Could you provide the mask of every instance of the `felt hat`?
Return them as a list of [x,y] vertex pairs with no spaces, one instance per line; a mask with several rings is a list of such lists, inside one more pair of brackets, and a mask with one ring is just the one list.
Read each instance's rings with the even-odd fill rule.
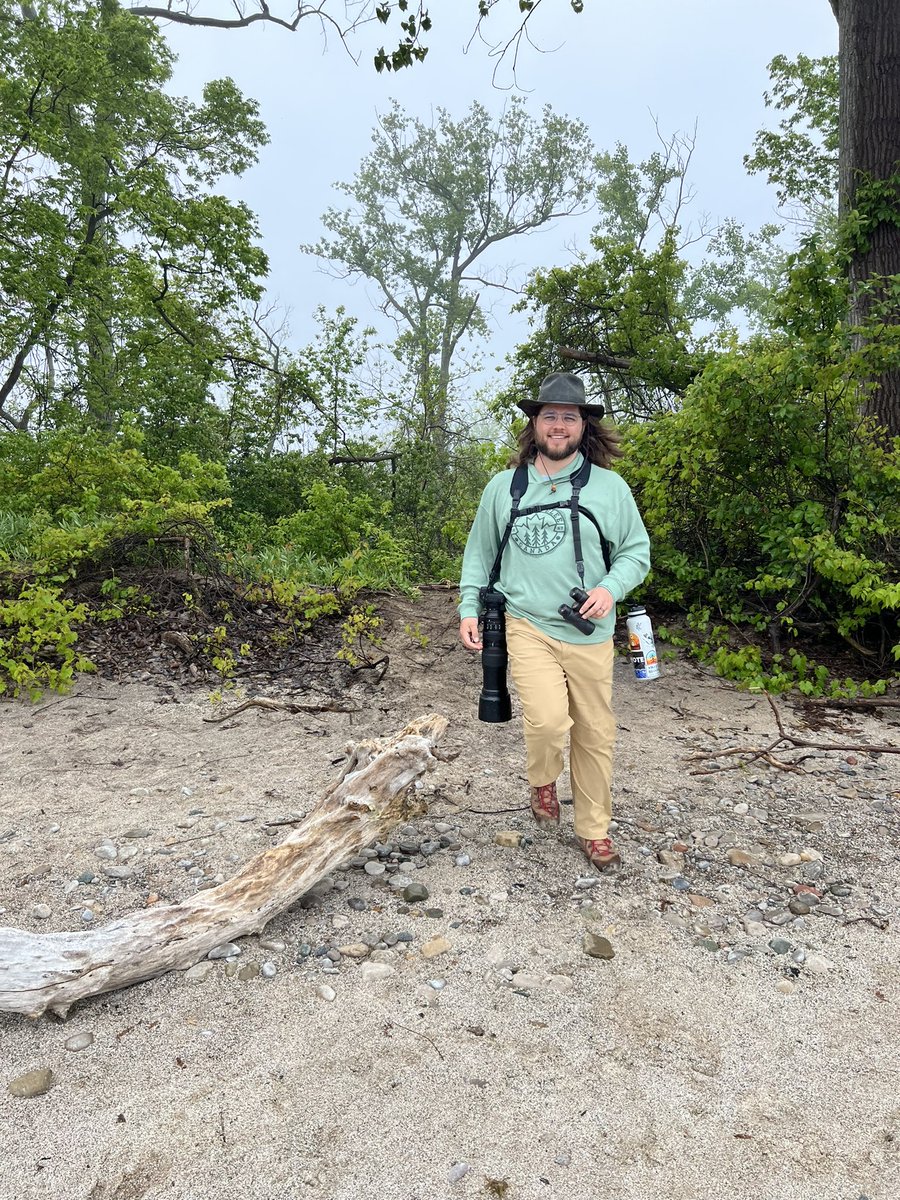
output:
[[603,404],[591,404],[587,402],[584,383],[581,377],[573,373],[565,372],[555,372],[548,375],[542,380],[536,400],[520,400],[517,407],[530,416],[536,415],[544,405],[553,404],[574,406],[583,410],[585,415],[600,417],[604,415],[605,410]]

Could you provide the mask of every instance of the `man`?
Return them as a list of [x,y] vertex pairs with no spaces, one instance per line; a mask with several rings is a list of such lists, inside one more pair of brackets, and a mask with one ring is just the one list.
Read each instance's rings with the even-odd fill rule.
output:
[[[527,485],[511,524],[513,469],[498,474],[486,486],[464,553],[460,592],[460,640],[470,652],[483,649],[479,631],[480,591],[490,581],[506,599],[506,635],[512,676],[524,711],[527,770],[533,816],[539,825],[558,824],[560,815],[556,781],[562,769],[566,735],[570,731],[570,768],[576,837],[589,861],[600,870],[620,864],[620,857],[610,838],[612,753],[616,724],[611,703],[615,605],[645,578],[649,569],[649,540],[628,485],[608,467],[621,453],[618,434],[600,424],[603,406],[587,403],[581,377],[561,372],[546,376],[535,400],[518,404],[529,417],[513,464],[527,466]],[[589,636],[565,620],[558,610],[574,586],[588,592],[577,612],[594,626]],[[573,523],[573,490],[577,501]]]

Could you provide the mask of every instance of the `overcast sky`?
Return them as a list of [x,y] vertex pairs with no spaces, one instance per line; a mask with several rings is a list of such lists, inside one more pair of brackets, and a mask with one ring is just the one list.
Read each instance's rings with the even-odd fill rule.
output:
[[[624,141],[636,161],[658,148],[654,117],[663,133],[698,130],[691,176],[697,195],[693,208],[716,219],[734,217],[751,229],[775,218],[775,194],[761,177],[748,177],[741,164],[757,129],[778,119],[765,109],[762,94],[768,85],[767,64],[776,54],[817,56],[837,52],[837,27],[827,0],[585,0],[585,12],[576,16],[566,0],[547,0],[534,19],[534,37],[545,53],[524,46],[518,60],[518,84],[535,116],[544,104],[586,123],[599,150]],[[247,202],[257,214],[271,266],[270,294],[289,310],[295,345],[313,337],[312,315],[318,303],[343,306],[366,322],[373,321],[375,292],[330,279],[298,246],[322,236],[321,213],[343,201],[332,185],[351,179],[368,150],[375,118],[395,97],[410,114],[427,121],[436,106],[459,118],[475,99],[499,113],[510,94],[492,82],[493,61],[478,41],[465,51],[474,24],[475,0],[431,0],[433,27],[427,61],[400,73],[376,75],[371,63],[373,51],[394,29],[374,26],[351,44],[361,57],[357,66],[334,36],[325,47],[315,19],[304,20],[295,34],[261,24],[246,30],[220,31],[169,26],[166,32],[180,60],[172,86],[178,92],[196,97],[206,80],[227,75],[258,102],[271,139],[256,167],[239,180],[226,180],[224,191]],[[504,264],[518,266],[521,280],[529,267],[568,263],[573,243],[586,246],[591,220],[565,221],[504,251]],[[502,307],[495,314],[494,352],[501,358],[523,333],[522,318],[507,318]],[[484,28],[499,37],[504,31],[495,12]],[[509,0],[502,7],[511,14],[518,8]]]

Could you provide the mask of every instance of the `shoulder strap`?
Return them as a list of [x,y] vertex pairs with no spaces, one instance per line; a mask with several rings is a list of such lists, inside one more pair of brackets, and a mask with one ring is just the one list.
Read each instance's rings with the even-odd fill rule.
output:
[[580,580],[584,585],[584,567],[579,518],[582,513],[588,518],[597,530],[601,545],[601,550],[607,573],[611,568],[611,557],[609,545],[596,518],[589,510],[578,505],[580,492],[588,481],[591,471],[591,461],[585,458],[579,470],[571,477],[572,493],[570,501],[559,501],[552,504],[534,506],[519,512],[519,505],[528,485],[528,465],[523,463],[516,467],[510,484],[511,512],[489,575],[488,589],[492,590],[499,576],[503,552],[509,540],[513,525],[518,516],[563,507],[570,509],[576,565]]
[[584,570],[583,553],[580,533],[579,506],[578,500],[581,489],[586,483],[590,475],[591,463],[586,456],[583,463],[576,474],[571,479],[572,492],[569,503],[576,567],[582,587],[584,586]]
[[510,515],[499,545],[495,559],[491,569],[487,586],[488,590],[493,590],[499,575],[503,552],[508,542],[514,522],[517,516],[521,499],[527,489],[528,483],[528,464],[520,464],[515,468],[510,485],[510,493],[512,500]]

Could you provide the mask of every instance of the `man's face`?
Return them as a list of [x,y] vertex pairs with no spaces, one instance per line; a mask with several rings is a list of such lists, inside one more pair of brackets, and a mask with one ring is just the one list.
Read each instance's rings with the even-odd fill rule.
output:
[[574,455],[579,446],[584,428],[584,419],[577,406],[552,404],[543,406],[534,418],[535,442],[539,451],[548,460],[559,461]]

